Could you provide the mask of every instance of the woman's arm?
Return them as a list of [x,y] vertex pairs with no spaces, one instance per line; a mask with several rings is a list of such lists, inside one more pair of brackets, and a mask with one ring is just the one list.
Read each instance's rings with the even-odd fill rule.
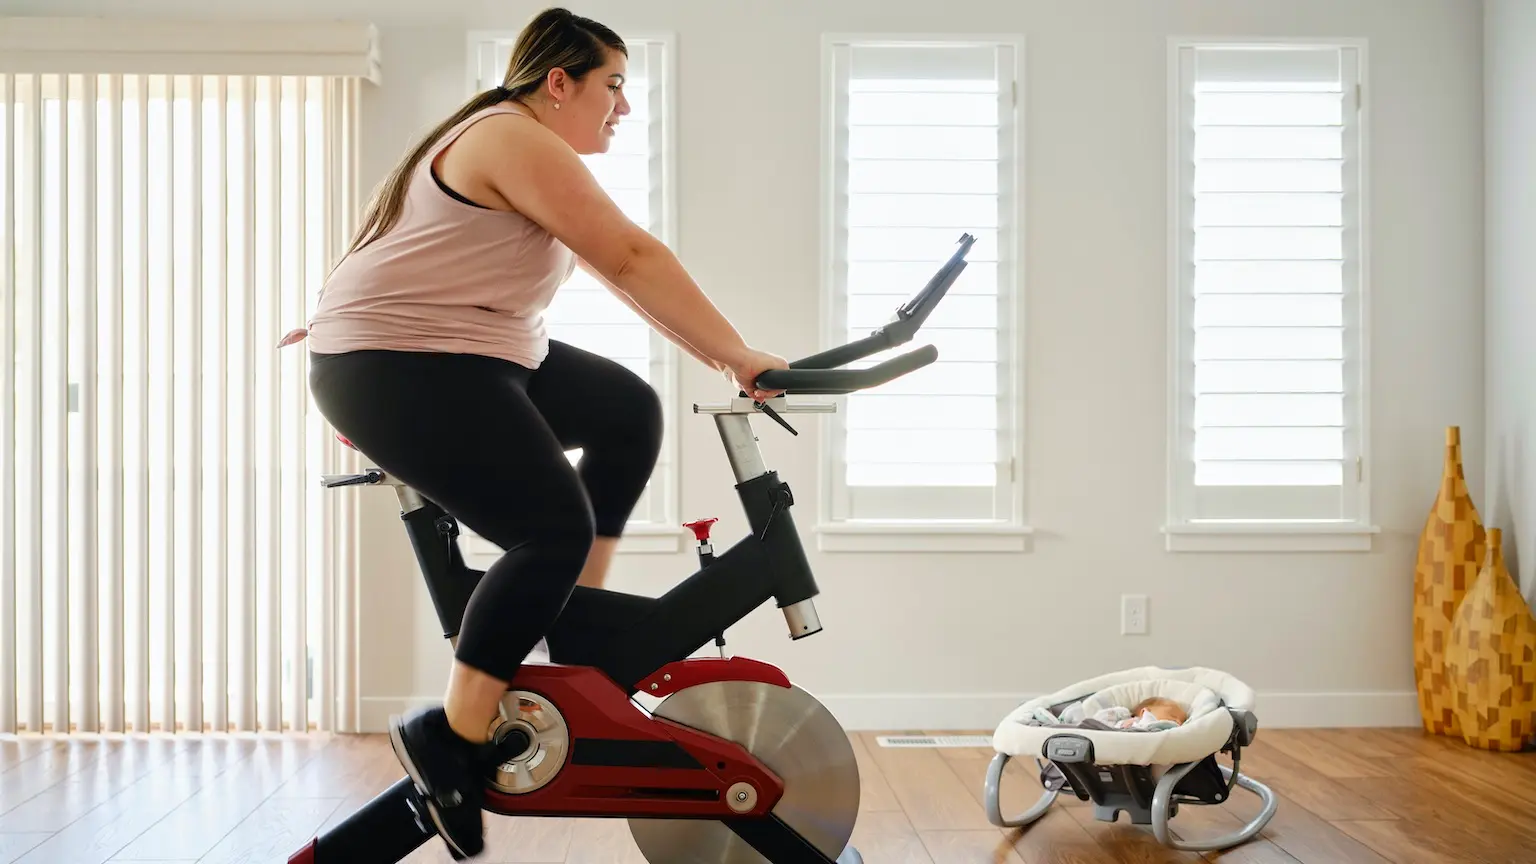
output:
[[483,171],[490,186],[520,212],[533,219],[590,265],[593,271],[634,301],[646,315],[706,357],[750,377],[768,368],[783,368],[782,360],[753,350],[689,275],[669,248],[626,217],[601,187],[574,151],[557,135],[531,118],[495,114],[476,124],[492,134],[473,134],[474,127],[455,143],[455,149]]
[[599,273],[584,259],[577,258],[579,266],[592,277],[607,288],[624,303],[670,340],[703,364],[723,373],[728,370],[727,365],[706,356],[691,344],[661,323],[647,312],[630,296]]

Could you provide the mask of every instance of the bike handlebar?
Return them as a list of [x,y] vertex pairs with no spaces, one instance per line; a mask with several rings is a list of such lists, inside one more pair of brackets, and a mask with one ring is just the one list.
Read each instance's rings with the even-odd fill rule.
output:
[[975,243],[975,237],[966,232],[959,239],[957,249],[913,298],[897,310],[894,319],[866,337],[791,362],[789,370],[768,370],[757,377],[755,385],[762,389],[801,394],[841,395],[881,385],[932,363],[938,358],[937,349],[930,345],[903,354],[867,369],[853,370],[838,368],[911,340],[966,266],[965,257]]
[[757,386],[765,389],[807,394],[844,394],[881,385],[930,364],[937,359],[938,351],[933,345],[926,345],[869,368],[860,370],[846,369],[806,369],[768,370],[758,377]]

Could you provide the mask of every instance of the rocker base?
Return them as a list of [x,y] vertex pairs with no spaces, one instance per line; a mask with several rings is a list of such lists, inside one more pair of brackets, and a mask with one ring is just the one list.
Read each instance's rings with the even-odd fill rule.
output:
[[[1264,829],[1276,811],[1278,801],[1272,789],[1246,775],[1236,775],[1235,784],[1257,795],[1263,803],[1260,812],[1241,829],[1233,833],[1203,840],[1181,840],[1169,832],[1169,820],[1178,813],[1179,802],[1173,801],[1173,790],[1184,777],[1201,762],[1190,762],[1171,767],[1159,780],[1149,807],[1140,807],[1129,801],[1094,801],[1094,815],[1100,821],[1115,822],[1122,810],[1130,816],[1132,824],[1151,825],[1153,833],[1159,842],[1173,849],[1184,851],[1217,851],[1239,845],[1252,839]],[[1046,790],[1028,811],[1015,816],[1004,816],[1000,806],[1000,785],[1005,766],[1013,757],[1005,753],[997,753],[991,761],[985,783],[985,804],[989,821],[998,827],[1013,828],[1028,826],[1042,817],[1058,797],[1059,790]],[[1227,782],[1233,782],[1233,771],[1229,766],[1217,764]]]

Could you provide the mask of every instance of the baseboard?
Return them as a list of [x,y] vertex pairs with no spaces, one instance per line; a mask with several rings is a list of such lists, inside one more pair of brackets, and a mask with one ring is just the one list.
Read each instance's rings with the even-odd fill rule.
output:
[[[985,731],[993,729],[1013,709],[1037,694],[816,694],[846,729],[860,731],[930,730],[935,731]],[[1255,708],[1261,728],[1374,727],[1414,727],[1420,724],[1415,692],[1371,692],[1259,693]],[[440,696],[428,697],[363,697],[360,708],[360,732],[385,732],[389,715],[440,700]]]
[[[954,731],[991,730],[1018,705],[1040,694],[937,694],[918,696],[907,694],[829,694],[821,698],[843,726],[851,730],[909,730]],[[1411,692],[1312,693],[1258,693],[1255,710],[1262,728],[1353,727],[1410,727],[1420,725],[1416,694]]]

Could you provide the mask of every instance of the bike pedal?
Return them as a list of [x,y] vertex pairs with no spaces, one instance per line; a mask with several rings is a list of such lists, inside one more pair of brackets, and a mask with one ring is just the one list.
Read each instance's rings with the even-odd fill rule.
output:
[[[426,808],[425,798],[419,788],[413,786],[412,790],[406,795],[406,803],[412,814],[414,824],[423,834],[433,836],[441,836],[431,821]],[[458,853],[444,837],[444,847],[448,852],[452,860],[467,860],[464,856]]]
[[426,804],[419,790],[414,788],[406,795],[406,803],[412,814],[414,823],[423,834],[433,835],[437,833],[435,826],[431,823],[426,810]]

